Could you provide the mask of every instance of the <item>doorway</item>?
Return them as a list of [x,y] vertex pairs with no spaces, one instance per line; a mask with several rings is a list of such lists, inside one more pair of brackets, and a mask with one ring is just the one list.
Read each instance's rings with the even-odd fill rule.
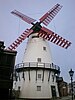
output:
[[52,98],[56,98],[56,90],[55,86],[51,86]]

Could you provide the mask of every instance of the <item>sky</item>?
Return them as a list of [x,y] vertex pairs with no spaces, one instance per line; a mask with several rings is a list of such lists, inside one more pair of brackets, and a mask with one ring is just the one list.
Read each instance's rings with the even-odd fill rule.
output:
[[[50,42],[50,44],[49,42],[51,48],[52,54],[53,63],[59,66],[61,71],[60,77],[61,76],[62,76],[65,82],[70,82],[69,70],[72,68],[74,72],[75,70],[75,21],[74,23],[75,19],[75,0],[0,0],[0,40],[4,41],[6,47],[8,47],[21,33],[25,31],[25,29],[29,28],[32,26],[11,14],[11,10],[12,11],[15,9],[32,18],[36,19],[38,21],[41,17],[42,16],[50,9],[56,4],[58,3],[63,6],[62,8],[52,21],[50,23],[47,27],[49,29],[53,31],[61,36],[66,39],[72,42],[71,46],[67,49],[64,49]],[[23,58],[24,51],[26,47],[27,39],[16,49],[17,51],[16,61],[15,64],[21,63]],[[74,75],[73,79],[75,80],[75,72]]]

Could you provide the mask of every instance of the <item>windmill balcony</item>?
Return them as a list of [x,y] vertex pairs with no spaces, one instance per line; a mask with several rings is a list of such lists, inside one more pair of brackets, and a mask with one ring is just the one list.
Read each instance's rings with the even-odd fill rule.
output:
[[57,74],[60,73],[60,67],[59,66],[52,63],[50,64],[51,63],[46,63],[32,62],[27,62],[23,63],[20,63],[15,66],[15,70],[18,72],[26,70],[31,70],[38,69],[36,70],[40,69],[53,71]]

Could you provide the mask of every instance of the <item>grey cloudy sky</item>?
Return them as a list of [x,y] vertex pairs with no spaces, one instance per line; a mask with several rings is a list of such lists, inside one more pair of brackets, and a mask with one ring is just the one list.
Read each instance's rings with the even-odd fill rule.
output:
[[[70,82],[70,78],[68,72],[70,69],[71,67],[75,72],[75,10],[75,0],[0,0],[0,40],[3,40],[5,42],[5,46],[7,47],[23,32],[26,28],[30,28],[32,26],[28,24],[21,20],[17,17],[13,16],[10,12],[15,9],[33,18],[37,20],[51,8],[56,4],[58,3],[62,5],[63,7],[60,11],[48,26],[48,28],[55,32],[61,36],[71,41],[72,43],[72,44],[67,50],[55,45],[56,44],[50,43],[52,54],[53,63],[60,66],[61,70],[61,76],[63,76],[64,80],[68,82]],[[23,57],[24,51],[26,46],[27,40],[26,40],[16,49],[18,53],[17,52],[16,64],[21,62]],[[74,75],[74,81],[75,79],[75,73]]]

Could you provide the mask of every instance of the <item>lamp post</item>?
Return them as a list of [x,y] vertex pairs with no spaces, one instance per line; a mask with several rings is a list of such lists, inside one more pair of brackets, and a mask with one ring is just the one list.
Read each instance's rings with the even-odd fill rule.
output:
[[74,71],[71,69],[69,72],[69,74],[71,78],[71,87],[72,99],[73,100],[73,77]]

